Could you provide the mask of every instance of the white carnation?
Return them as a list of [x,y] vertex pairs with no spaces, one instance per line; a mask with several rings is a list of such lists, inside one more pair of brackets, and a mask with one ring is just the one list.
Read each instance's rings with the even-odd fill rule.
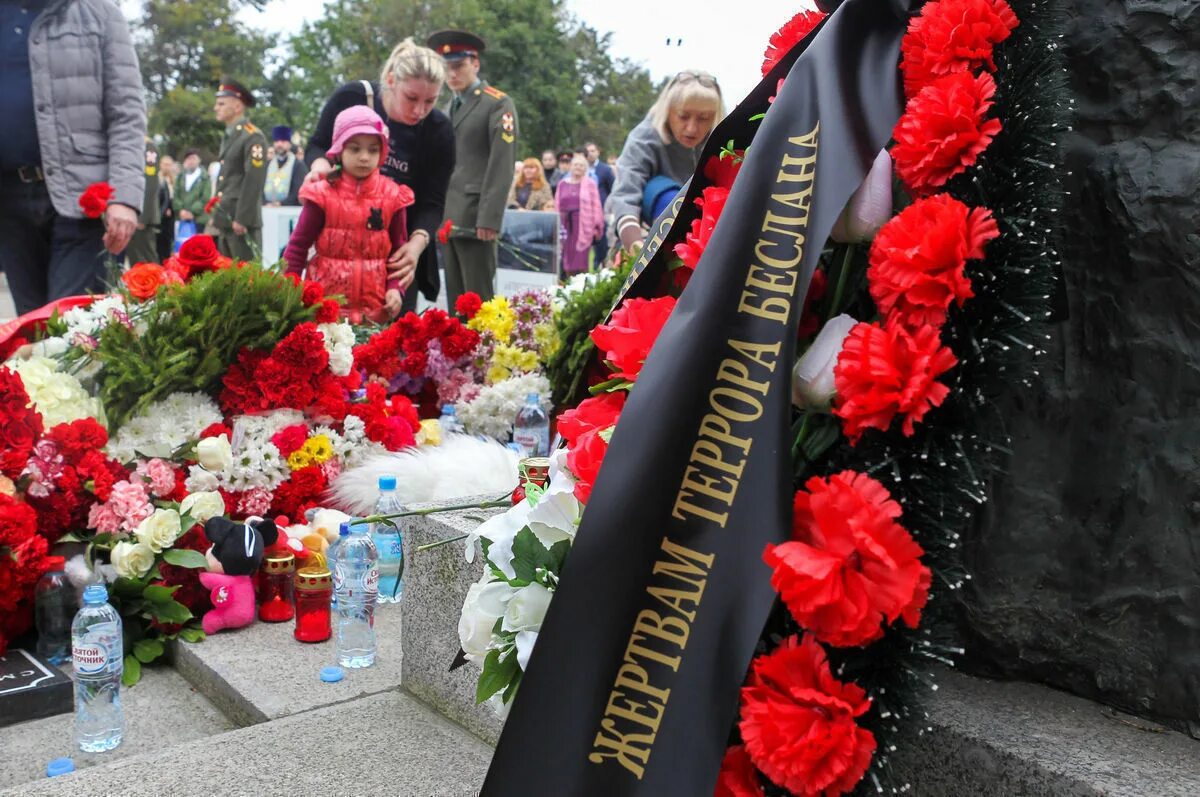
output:
[[99,401],[84,390],[78,379],[68,373],[59,373],[56,361],[44,357],[33,357],[29,359],[12,359],[5,365],[19,375],[36,410],[40,414],[47,429],[60,424],[89,417],[99,419],[103,424],[103,415]]
[[335,376],[345,376],[349,374],[353,364],[353,348],[355,341],[353,329],[347,322],[327,323],[318,325],[319,331],[323,334],[325,348],[329,355],[329,369]]

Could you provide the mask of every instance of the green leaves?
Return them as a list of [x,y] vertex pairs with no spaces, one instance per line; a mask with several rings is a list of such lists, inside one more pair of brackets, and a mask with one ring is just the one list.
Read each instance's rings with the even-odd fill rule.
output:
[[626,258],[620,269],[610,272],[582,292],[569,295],[560,313],[556,314],[555,323],[561,345],[547,364],[547,374],[552,386],[552,401],[557,406],[572,406],[587,397],[587,391],[582,388],[584,375],[589,366],[595,348],[590,336],[593,328],[607,318],[628,275],[633,262],[633,258]]
[[156,639],[143,639],[134,644],[133,655],[141,664],[147,664],[152,662],[164,653],[165,648],[162,642]]
[[137,684],[141,678],[141,664],[134,655],[126,655],[123,662],[122,685],[126,687],[131,687]]
[[483,672],[477,684],[476,695],[476,703],[481,704],[501,690],[515,689],[513,682],[516,677],[519,681],[520,669],[517,659],[515,646],[505,651],[506,656],[502,656],[502,652],[498,650],[489,651],[484,661]]
[[[523,586],[530,583],[545,581],[545,572],[559,573],[570,547],[570,540],[561,540],[548,550],[527,526],[516,534],[512,547],[513,555],[513,569],[517,578],[508,582],[514,586]],[[544,571],[540,579],[538,569]]]
[[169,564],[181,567],[193,569],[201,569],[206,567],[206,560],[205,556],[197,551],[186,549],[169,549],[163,553],[163,559]]

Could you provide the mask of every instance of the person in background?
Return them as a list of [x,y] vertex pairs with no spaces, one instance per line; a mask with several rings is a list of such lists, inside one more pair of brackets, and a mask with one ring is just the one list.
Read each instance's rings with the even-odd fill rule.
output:
[[455,130],[456,160],[447,198],[446,215],[454,223],[444,248],[448,307],[453,308],[459,295],[465,292],[476,292],[485,302],[494,295],[498,235],[502,224],[506,200],[511,183],[511,165],[515,158],[518,131],[515,107],[510,96],[480,79],[480,55],[485,49],[485,41],[473,33],[457,30],[443,30],[431,35],[427,43],[447,61],[447,82],[454,95],[450,107],[450,118]]
[[555,210],[554,196],[544,178],[544,174],[539,160],[531,157],[520,163],[520,170],[508,194],[507,207],[520,210]]
[[724,112],[721,90],[715,78],[706,72],[686,71],[677,74],[666,85],[643,121],[630,132],[619,159],[614,186],[606,206],[606,212],[614,220],[616,235],[621,245],[628,251],[640,247],[645,235],[642,224],[652,222],[651,208],[645,206],[645,192],[651,181],[660,178],[677,186],[683,185],[695,171],[705,142]]
[[545,182],[549,185],[557,169],[557,158],[554,150],[547,149],[542,152],[540,160],[544,175]]
[[[214,160],[207,166],[207,171],[209,179],[209,199],[215,198],[217,194],[218,179],[220,175],[221,165],[220,160]],[[219,232],[214,222],[212,215],[210,211],[206,224],[204,225],[203,232],[211,236],[216,240]]]
[[196,233],[203,232],[209,221],[209,214],[203,210],[212,195],[211,183],[207,171],[202,167],[199,151],[195,149],[188,149],[184,155],[182,172],[176,179],[173,203],[179,222],[193,222]]
[[288,275],[302,276],[310,249],[315,245],[317,255],[307,264],[308,278],[321,282],[327,292],[343,296],[341,315],[356,324],[365,320],[384,324],[400,313],[403,289],[398,277],[388,275],[387,262],[390,255],[401,248],[407,240],[406,208],[414,203],[413,191],[381,175],[379,166],[385,161],[389,136],[387,126],[375,111],[360,104],[341,111],[335,120],[331,147],[326,153],[326,160],[338,167],[319,180],[307,182],[299,192],[304,206],[284,252]]
[[560,182],[555,199],[560,218],[562,247],[562,269],[567,277],[588,270],[588,255],[594,241],[604,233],[603,213],[596,184],[587,174],[588,162],[584,153],[576,153],[570,163],[567,175]]
[[271,207],[300,206],[299,191],[308,172],[308,166],[292,153],[292,128],[285,126],[274,126],[272,130],[274,157],[269,161],[264,189],[264,204]]
[[157,262],[161,262],[171,255],[174,243],[176,214],[174,208],[174,199],[175,181],[179,173],[179,166],[170,155],[162,155],[159,160],[159,192],[160,224],[156,245]]
[[235,260],[250,261],[261,255],[262,207],[267,155],[265,135],[246,117],[246,111],[257,103],[253,94],[238,82],[226,78],[218,88],[214,108],[215,117],[227,127],[220,155],[220,171],[217,180],[217,205],[212,209],[211,218],[218,231],[218,248],[221,253]]
[[[331,166],[324,154],[331,144],[334,121],[339,112],[351,106],[366,104],[385,120],[389,136],[387,156],[380,171],[388,179],[412,189],[416,202],[407,214],[408,242],[390,258],[388,266],[404,288],[403,311],[415,311],[418,291],[430,301],[435,301],[441,288],[435,250],[430,244],[443,219],[447,188],[455,163],[455,134],[448,117],[434,107],[445,79],[445,64],[441,56],[407,38],[394,48],[382,69],[379,82],[355,81],[340,86],[325,104],[318,123],[306,147],[309,154],[309,183],[329,173]],[[419,290],[406,290],[413,283]]]
[[[613,187],[615,176],[611,167],[600,158],[600,149],[596,143],[590,141],[585,143],[584,150],[588,163],[588,175],[596,182],[599,193],[601,206],[603,208]],[[607,234],[602,234],[596,241],[593,247],[594,262],[600,264],[604,262],[608,252]],[[607,220],[604,232],[607,233]]]
[[157,262],[157,239],[161,222],[161,208],[159,200],[159,174],[158,151],[152,140],[147,137],[144,140],[144,168],[145,180],[142,210],[139,216],[137,228],[125,253],[126,259],[130,265],[142,262]]
[[[91,0],[60,0],[49,2],[0,2],[0,117],[5,121],[0,146],[0,268],[5,274],[19,316],[57,299],[103,289],[106,255],[124,252],[134,232],[143,201],[146,116],[140,72],[127,21],[116,4]],[[91,183],[108,182],[115,189],[102,218],[86,218],[78,200]]]
[[551,190],[556,193],[558,185],[567,175],[570,170],[570,166],[573,155],[572,151],[563,151],[558,154],[555,170],[549,179]]

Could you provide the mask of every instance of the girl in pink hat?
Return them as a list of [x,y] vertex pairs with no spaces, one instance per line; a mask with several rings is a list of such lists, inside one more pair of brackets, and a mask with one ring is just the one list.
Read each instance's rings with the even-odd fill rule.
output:
[[[335,118],[333,140],[326,157],[336,166],[326,179],[304,184],[299,193],[303,209],[283,254],[288,273],[300,276],[307,269],[306,278],[322,283],[326,295],[343,295],[342,315],[355,324],[367,320],[385,324],[399,312],[403,296],[398,279],[390,279],[386,265],[389,256],[406,243],[406,208],[415,202],[412,190],[380,175],[379,169],[387,154],[388,132],[382,120],[371,108],[361,105],[345,109]],[[317,255],[307,262],[309,249],[315,245]]]

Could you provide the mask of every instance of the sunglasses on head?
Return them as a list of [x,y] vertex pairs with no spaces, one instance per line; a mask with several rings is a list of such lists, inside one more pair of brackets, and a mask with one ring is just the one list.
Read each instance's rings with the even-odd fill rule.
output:
[[718,84],[716,78],[709,74],[697,72],[684,71],[676,74],[672,80],[673,83],[685,83],[694,81],[706,88],[718,88]]

